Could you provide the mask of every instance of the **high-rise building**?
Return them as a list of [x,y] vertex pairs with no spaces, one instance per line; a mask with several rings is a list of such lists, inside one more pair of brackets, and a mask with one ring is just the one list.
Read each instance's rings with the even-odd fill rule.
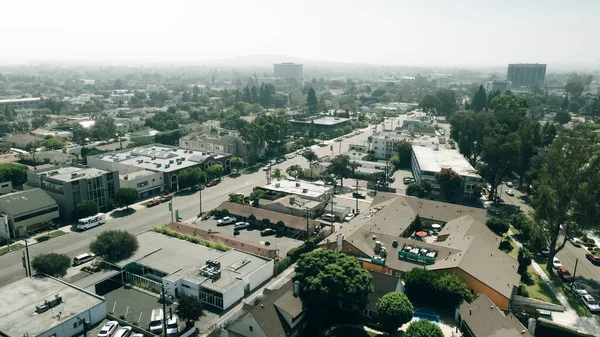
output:
[[546,68],[546,64],[509,64],[508,69],[507,76],[507,80],[512,82],[512,88],[527,87],[531,88],[538,87],[543,87],[545,79]]
[[289,79],[294,79],[300,81],[303,77],[303,65],[294,63],[281,63],[277,64],[274,64],[274,77],[278,78]]

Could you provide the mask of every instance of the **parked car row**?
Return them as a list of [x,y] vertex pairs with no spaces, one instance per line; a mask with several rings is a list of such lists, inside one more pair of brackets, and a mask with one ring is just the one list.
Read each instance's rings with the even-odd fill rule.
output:
[[[149,327],[149,331],[157,335],[163,334],[163,324],[164,314],[163,310],[159,308],[160,309],[152,309],[151,320]],[[179,336],[179,327],[178,320],[177,316],[172,316],[167,318],[166,327],[166,337],[175,337]]]
[[97,336],[100,337],[143,337],[143,334],[139,333],[132,333],[132,326],[127,326],[119,327],[119,323],[116,321],[109,321],[103,326]]

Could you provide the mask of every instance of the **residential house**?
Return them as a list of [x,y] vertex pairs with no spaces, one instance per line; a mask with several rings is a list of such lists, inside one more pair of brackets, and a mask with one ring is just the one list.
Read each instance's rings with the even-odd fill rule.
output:
[[533,332],[528,330],[512,313],[505,314],[504,311],[499,308],[485,295],[481,294],[470,303],[464,302],[456,310],[455,317],[459,324],[460,328],[467,337],[534,337]]
[[146,128],[138,131],[136,131],[130,134],[130,140],[133,142],[140,143],[144,143],[153,142],[155,137],[159,132],[150,128]]
[[21,134],[15,134],[11,136],[4,138],[4,142],[10,143],[12,148],[16,148],[18,149],[25,150],[29,144],[30,145],[38,144],[44,139],[41,137],[26,133]]
[[232,135],[205,134],[197,132],[181,137],[179,140],[179,145],[180,147],[203,151],[228,154],[239,157],[247,157],[249,154],[249,150],[244,141],[239,136]]

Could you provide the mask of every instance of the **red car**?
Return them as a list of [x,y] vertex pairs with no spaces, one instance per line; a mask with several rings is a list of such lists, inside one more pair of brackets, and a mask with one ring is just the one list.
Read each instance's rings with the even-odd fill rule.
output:
[[573,278],[573,277],[570,273],[566,268],[561,266],[562,267],[558,267],[557,270],[558,275],[563,281],[567,282],[571,282]]
[[217,180],[213,180],[209,182],[206,185],[206,187],[211,187],[217,185],[219,182]]
[[162,202],[158,199],[153,199],[147,203],[147,207],[153,207],[158,205]]
[[172,200],[173,196],[171,195],[166,195],[162,197],[161,196],[160,201],[161,203],[166,202]]
[[600,257],[595,255],[591,253],[587,253],[586,256],[587,259],[593,264],[598,266],[599,264],[600,266]]

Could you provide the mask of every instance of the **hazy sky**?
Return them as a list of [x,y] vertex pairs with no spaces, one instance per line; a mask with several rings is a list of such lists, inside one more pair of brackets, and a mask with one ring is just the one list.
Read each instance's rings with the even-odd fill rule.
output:
[[329,0],[288,1],[284,0],[174,0],[164,1],[144,0],[2,0],[0,22],[2,37],[0,61],[42,60],[113,61],[194,61],[200,62],[244,55],[287,55],[306,59],[378,64],[413,65],[503,65],[510,62],[535,62],[562,65],[600,65],[600,0],[561,1],[549,0]]

